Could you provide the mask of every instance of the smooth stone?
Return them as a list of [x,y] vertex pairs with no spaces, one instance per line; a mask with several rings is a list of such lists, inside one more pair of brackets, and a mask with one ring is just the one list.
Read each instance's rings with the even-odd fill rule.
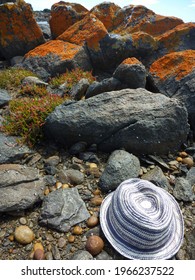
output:
[[66,239],[62,237],[60,237],[58,241],[58,247],[60,248],[64,248],[66,244]]
[[34,240],[35,236],[32,230],[27,226],[22,225],[22,226],[17,227],[14,233],[14,236],[18,243],[25,245],[30,243]]
[[61,182],[64,183],[69,183],[74,185],[78,185],[83,183],[84,179],[84,174],[81,172],[77,170],[73,169],[69,169],[67,170],[62,170],[58,173],[58,177]]
[[85,247],[88,252],[93,256],[96,256],[97,255],[103,250],[104,244],[103,240],[98,236],[93,235],[91,236],[87,239],[86,245]]
[[22,225],[26,225],[27,223],[27,222],[26,218],[22,217],[19,219],[20,224]]

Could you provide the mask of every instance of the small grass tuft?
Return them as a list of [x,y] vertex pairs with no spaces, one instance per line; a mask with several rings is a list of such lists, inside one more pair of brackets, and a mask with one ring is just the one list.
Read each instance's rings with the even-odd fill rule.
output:
[[14,68],[10,68],[0,71],[0,88],[7,89],[16,88],[20,86],[21,84],[22,79],[28,76],[36,76],[35,74],[28,70],[27,70],[20,68],[16,68],[12,67]]
[[50,84],[53,88],[57,88],[62,84],[66,82],[68,84],[66,85],[68,90],[72,90],[70,89],[83,78],[84,78],[88,79],[91,84],[94,80],[95,82],[95,77],[93,76],[91,71],[83,71],[82,69],[78,68],[75,69],[70,71],[65,71],[67,72],[51,79]]

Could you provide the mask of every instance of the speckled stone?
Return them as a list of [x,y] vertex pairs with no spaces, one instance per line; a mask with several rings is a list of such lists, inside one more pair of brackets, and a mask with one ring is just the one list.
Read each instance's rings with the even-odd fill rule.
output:
[[35,236],[33,232],[28,226],[23,225],[18,227],[17,227],[14,234],[15,239],[21,244],[28,244],[32,242],[34,240]]

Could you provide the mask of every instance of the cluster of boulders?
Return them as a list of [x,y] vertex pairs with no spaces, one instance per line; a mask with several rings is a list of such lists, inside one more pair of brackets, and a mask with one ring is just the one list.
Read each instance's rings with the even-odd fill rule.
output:
[[[52,39],[44,43],[43,35],[33,16],[30,6],[23,1],[18,1],[14,3],[7,3],[0,6],[0,13],[1,23],[0,52],[7,60],[16,55],[25,55],[19,65],[33,71],[46,81],[50,78],[71,69],[79,67],[85,70],[93,70],[95,74],[99,70],[109,73],[109,77],[89,85],[88,81],[82,80],[72,91],[75,101],[85,97],[85,101],[65,104],[57,108],[47,119],[45,127],[45,133],[48,139],[53,139],[64,146],[68,146],[79,140],[98,144],[100,149],[109,151],[121,147],[137,153],[166,153],[172,149],[176,150],[187,138],[189,130],[188,121],[194,131],[195,113],[195,92],[194,85],[195,51],[195,23],[184,23],[181,19],[157,15],[145,7],[132,5],[122,8],[112,3],[103,3],[96,6],[90,11],[79,4],[74,4],[61,1],[53,5],[49,22],[51,29]],[[11,20],[13,24],[7,24]]]

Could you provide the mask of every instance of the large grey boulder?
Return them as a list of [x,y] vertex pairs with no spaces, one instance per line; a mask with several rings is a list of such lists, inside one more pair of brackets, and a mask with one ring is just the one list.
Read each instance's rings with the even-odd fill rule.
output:
[[193,130],[195,136],[195,50],[186,50],[184,51],[171,53],[164,56],[153,63],[150,68],[150,73],[149,80],[153,88],[158,92],[160,92],[166,96],[175,98],[181,101],[186,107],[188,111],[189,117],[189,122]]
[[115,190],[122,182],[128,179],[138,177],[140,170],[140,164],[139,159],[135,156],[123,150],[116,150],[111,154],[109,158],[106,166],[100,178],[99,185],[102,191],[106,192]]
[[39,174],[37,169],[16,164],[2,164],[0,167],[0,212],[18,211],[27,209],[33,206],[37,202],[41,201],[44,195],[44,182],[42,178],[40,178]]
[[46,226],[53,228],[61,232],[67,232],[72,226],[88,219],[90,215],[86,208],[84,201],[81,198],[76,187],[71,189],[59,189],[51,193],[44,198],[42,209],[39,219],[40,224]]
[[97,143],[99,150],[109,152],[117,149],[124,148],[134,154],[163,154],[171,151],[178,150],[181,144],[186,140],[189,128],[187,120],[187,112],[185,106],[176,99],[171,99],[161,94],[154,94],[144,89],[126,89],[118,91],[107,92],[88,99],[75,102],[67,102],[57,107],[48,117],[44,126],[44,131],[46,138],[55,141],[60,144],[65,146],[69,146],[80,141],[83,141],[89,144]]

